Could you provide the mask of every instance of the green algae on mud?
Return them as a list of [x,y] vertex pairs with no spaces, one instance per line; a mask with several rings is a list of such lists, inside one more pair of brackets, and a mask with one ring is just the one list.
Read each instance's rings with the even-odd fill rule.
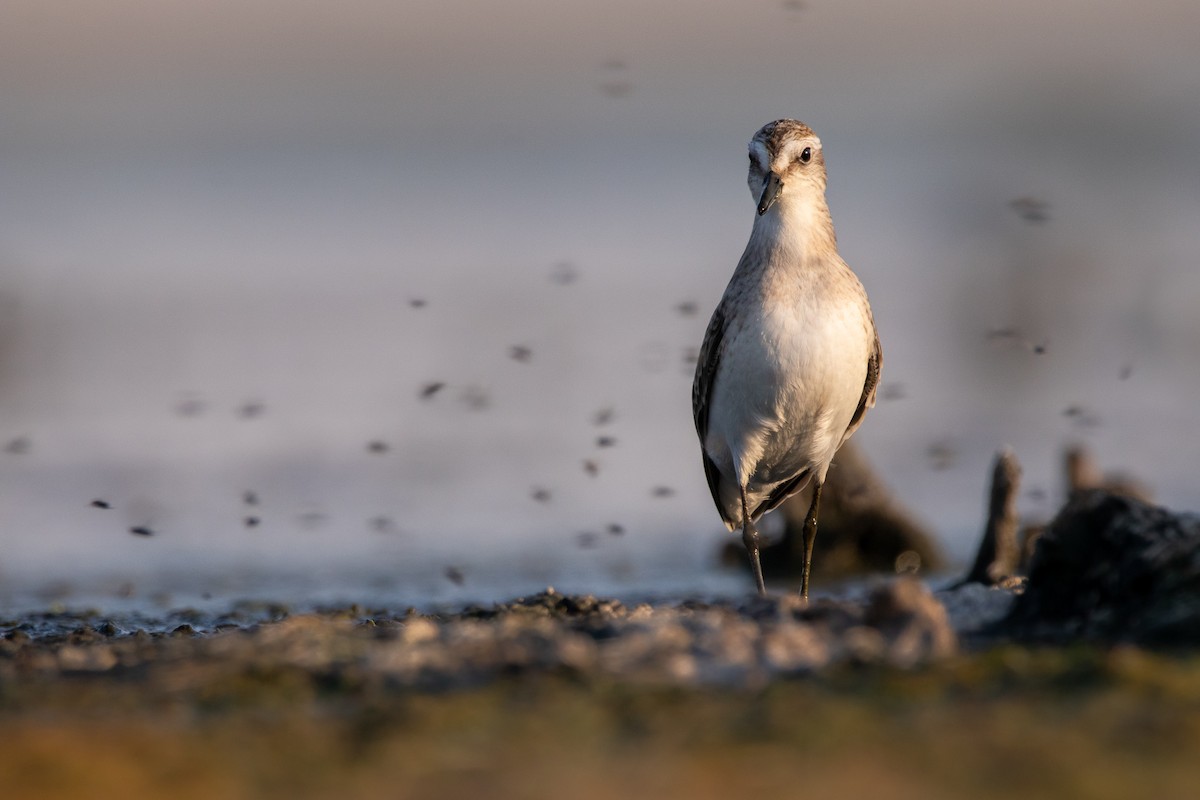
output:
[[1132,649],[1036,649],[1002,646],[916,670],[847,666],[813,678],[778,680],[756,690],[652,686],[560,673],[511,676],[474,688],[432,693],[292,668],[166,674],[167,685],[148,685],[135,676],[71,675],[5,681],[0,693],[0,784],[11,797],[272,797],[541,797],[734,796],[1010,797],[1182,798],[1194,792],[1200,753],[1200,658]]

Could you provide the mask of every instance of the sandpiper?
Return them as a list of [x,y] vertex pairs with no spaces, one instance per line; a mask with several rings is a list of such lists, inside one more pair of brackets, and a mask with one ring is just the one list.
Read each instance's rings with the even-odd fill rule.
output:
[[826,177],[821,142],[812,130],[800,122],[784,118],[763,126],[749,143],[749,187],[758,207],[749,241],[707,329],[698,360],[692,393],[694,420],[701,443],[705,473],[720,515],[731,532],[740,526],[760,595],[765,593],[755,521],[812,482],[812,499],[805,522],[801,596],[807,597],[821,491],[834,454],[861,424],[867,408],[874,406],[883,355],[864,287],[839,255],[825,195]]

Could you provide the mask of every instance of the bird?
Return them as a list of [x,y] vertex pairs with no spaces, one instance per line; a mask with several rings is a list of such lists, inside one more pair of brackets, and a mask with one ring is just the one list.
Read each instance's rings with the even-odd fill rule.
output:
[[804,553],[800,593],[807,600],[822,485],[838,448],[860,427],[867,409],[874,407],[882,363],[880,342],[866,292],[856,275],[840,256],[825,193],[826,171],[821,140],[805,123],[782,118],[760,128],[750,141],[748,183],[757,207],[749,242],[708,324],[699,355],[692,389],[693,415],[708,485],[722,520],[731,532],[740,528],[760,596],[767,594],[759,556],[760,536],[754,523],[782,502],[812,484],[812,496],[803,531]]

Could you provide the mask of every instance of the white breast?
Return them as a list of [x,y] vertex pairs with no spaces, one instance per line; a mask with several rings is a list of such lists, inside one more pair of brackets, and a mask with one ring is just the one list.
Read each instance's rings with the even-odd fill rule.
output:
[[[704,447],[728,483],[746,483],[751,506],[778,484],[808,469],[822,480],[861,398],[874,337],[860,284],[850,270],[839,263],[838,279],[831,288],[825,274],[813,274],[782,291],[765,291],[762,303],[741,305],[744,315],[730,320],[711,395],[708,431]],[[737,503],[737,487],[733,485],[729,501]]]

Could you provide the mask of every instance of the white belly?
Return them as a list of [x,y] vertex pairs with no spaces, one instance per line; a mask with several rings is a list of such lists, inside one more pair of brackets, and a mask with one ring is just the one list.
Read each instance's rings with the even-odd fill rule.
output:
[[818,315],[812,303],[770,305],[729,325],[712,390],[705,448],[721,473],[721,502],[731,513],[726,516],[735,520],[741,517],[738,484],[746,484],[748,505],[753,508],[777,486],[806,470],[822,481],[861,398],[874,339],[870,323],[858,302],[836,303],[824,296]]

